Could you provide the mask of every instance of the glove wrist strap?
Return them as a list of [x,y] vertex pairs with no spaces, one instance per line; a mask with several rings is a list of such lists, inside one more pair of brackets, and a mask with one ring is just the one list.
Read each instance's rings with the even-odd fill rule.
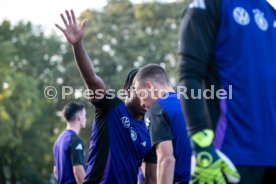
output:
[[214,132],[210,129],[205,129],[203,130],[198,132],[192,135],[191,138],[194,143],[195,144],[200,147],[203,148],[205,148],[211,146],[211,145],[213,141],[214,136]]

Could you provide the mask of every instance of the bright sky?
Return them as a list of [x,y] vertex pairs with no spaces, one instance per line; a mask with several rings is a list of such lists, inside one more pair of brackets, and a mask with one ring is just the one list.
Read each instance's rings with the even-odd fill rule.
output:
[[13,24],[20,20],[27,20],[32,22],[32,23],[41,25],[47,30],[55,29],[54,23],[61,23],[61,20],[59,14],[63,12],[66,9],[74,9],[76,16],[79,16],[81,12],[87,9],[93,8],[94,9],[100,9],[106,4],[106,0],[0,0],[0,21],[2,22],[3,18],[12,21]]
[[[16,23],[20,20],[27,20],[32,22],[32,23],[41,25],[48,31],[55,29],[54,23],[61,23],[61,20],[59,14],[63,12],[66,9],[74,9],[76,16],[79,16],[81,12],[87,9],[100,9],[106,4],[106,0],[0,0],[0,23],[5,19],[12,21],[12,23]],[[151,0],[132,0],[132,2],[138,3],[145,2]],[[159,0],[165,2],[171,2],[175,0]]]

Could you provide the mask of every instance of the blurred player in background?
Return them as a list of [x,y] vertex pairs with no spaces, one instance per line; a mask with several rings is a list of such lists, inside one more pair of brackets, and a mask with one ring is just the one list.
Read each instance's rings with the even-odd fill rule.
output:
[[84,160],[85,148],[82,140],[78,135],[81,129],[86,127],[86,113],[84,105],[76,102],[71,102],[73,103],[69,103],[64,107],[63,114],[66,120],[67,126],[65,130],[60,134],[56,141],[54,145],[53,151],[54,157],[54,174],[58,184],[73,183],[82,184],[84,180],[85,173],[84,164],[85,164]]

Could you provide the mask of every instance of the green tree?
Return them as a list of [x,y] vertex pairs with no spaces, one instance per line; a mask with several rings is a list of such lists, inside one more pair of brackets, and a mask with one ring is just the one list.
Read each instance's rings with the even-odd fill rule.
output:
[[[48,177],[51,171],[50,167],[51,160],[49,148],[52,143],[49,137],[52,135],[53,121],[60,121],[58,117],[55,117],[56,109],[56,101],[47,101],[43,95],[43,86],[56,82],[56,78],[61,74],[58,70],[58,63],[51,64],[52,58],[61,55],[60,41],[56,38],[44,36],[42,31],[37,27],[32,26],[31,23],[25,23],[21,22],[14,26],[11,25],[9,21],[3,21],[0,27],[1,43],[2,49],[0,53],[1,65],[0,112],[0,170],[0,179],[4,184],[7,180],[15,184],[18,180],[22,183],[42,183]],[[43,132],[46,132],[47,136],[43,137]],[[46,116],[51,116],[51,118],[47,120]],[[36,161],[42,161],[38,165]],[[39,126],[42,124],[48,126]],[[47,53],[49,57],[45,56]]]
[[112,84],[113,89],[122,87],[122,80],[130,69],[134,67],[140,67],[146,64],[151,63],[161,64],[169,72],[173,85],[177,81],[175,69],[178,62],[177,50],[178,38],[178,34],[181,12],[184,5],[183,1],[172,3],[164,3],[156,2],[140,4],[133,4],[127,0],[119,1],[111,0],[102,11],[88,10],[82,13],[80,19],[89,18],[88,28],[85,40],[85,45],[87,46],[89,54],[93,59],[97,71],[104,79],[108,85]]

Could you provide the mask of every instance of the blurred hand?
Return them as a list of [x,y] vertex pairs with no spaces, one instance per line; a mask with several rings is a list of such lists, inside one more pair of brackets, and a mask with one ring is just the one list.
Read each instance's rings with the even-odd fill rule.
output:
[[63,14],[60,14],[61,17],[63,21],[65,28],[62,28],[60,25],[56,24],[55,25],[58,29],[62,31],[66,38],[68,42],[74,45],[78,43],[83,39],[87,24],[87,20],[84,20],[80,26],[77,24],[73,9],[69,12],[67,9],[65,12],[66,14],[67,20]]
[[194,145],[194,153],[192,157],[191,172],[191,179],[190,183],[195,184],[219,184],[234,183],[238,183],[240,179],[240,175],[232,162],[223,153],[218,150],[214,149],[212,145],[212,141],[214,136],[212,131],[207,129],[199,132],[192,136],[192,140]]

